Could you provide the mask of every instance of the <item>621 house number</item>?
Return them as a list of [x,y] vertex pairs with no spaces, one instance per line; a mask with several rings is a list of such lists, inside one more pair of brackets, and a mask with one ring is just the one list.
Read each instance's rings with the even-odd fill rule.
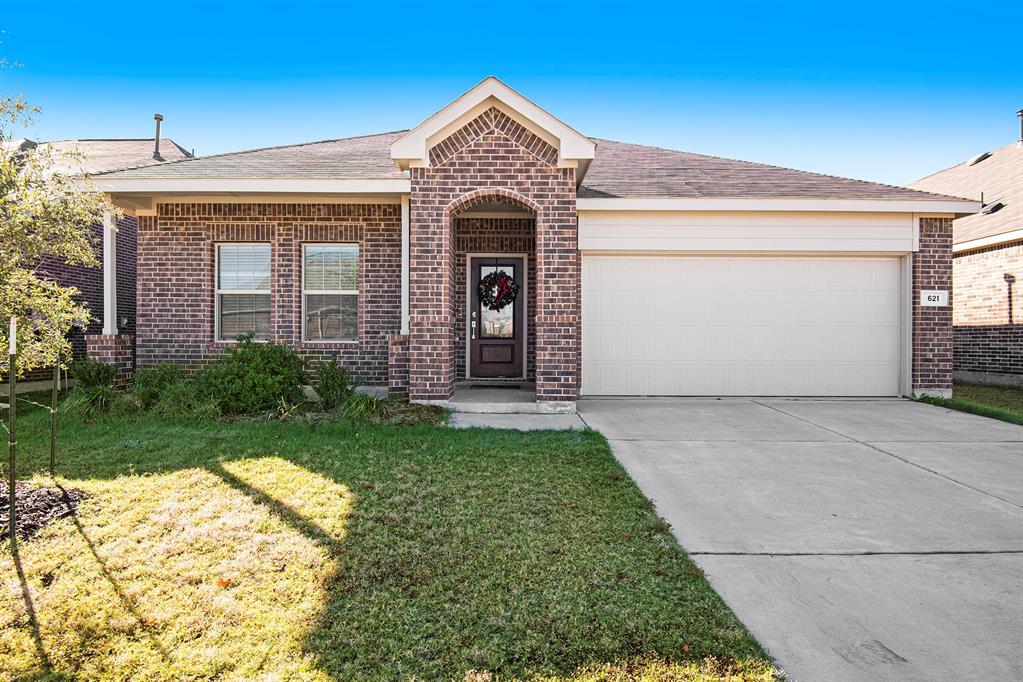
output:
[[922,290],[920,294],[921,305],[927,307],[943,307],[948,305],[949,292],[945,290]]

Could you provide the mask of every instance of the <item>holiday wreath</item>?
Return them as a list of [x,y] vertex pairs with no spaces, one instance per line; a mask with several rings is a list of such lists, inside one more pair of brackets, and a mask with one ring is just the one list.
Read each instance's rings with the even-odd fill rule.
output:
[[499,311],[515,300],[519,292],[519,284],[503,270],[497,270],[485,276],[480,280],[477,291],[480,302],[483,306],[491,310]]

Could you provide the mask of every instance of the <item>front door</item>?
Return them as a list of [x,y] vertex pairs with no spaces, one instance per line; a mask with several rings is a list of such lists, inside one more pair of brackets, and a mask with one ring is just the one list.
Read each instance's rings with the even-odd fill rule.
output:
[[[471,378],[496,378],[500,377],[523,378],[523,351],[526,332],[524,311],[526,296],[524,262],[523,258],[481,257],[470,257],[469,296],[469,365]],[[480,282],[489,276],[496,284],[489,289],[491,299],[498,298],[489,305],[479,295]],[[510,282],[501,278],[501,272],[508,276],[518,289],[513,297],[510,293]]]

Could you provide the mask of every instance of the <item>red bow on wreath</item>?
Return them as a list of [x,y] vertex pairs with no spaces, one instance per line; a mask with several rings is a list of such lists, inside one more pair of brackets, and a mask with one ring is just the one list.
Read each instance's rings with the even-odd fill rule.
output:
[[519,291],[519,284],[503,270],[496,270],[483,277],[478,286],[477,291],[481,305],[491,310],[499,311],[515,300]]
[[496,284],[495,301],[496,304],[501,304],[504,298],[511,292],[512,284],[512,278],[501,272]]

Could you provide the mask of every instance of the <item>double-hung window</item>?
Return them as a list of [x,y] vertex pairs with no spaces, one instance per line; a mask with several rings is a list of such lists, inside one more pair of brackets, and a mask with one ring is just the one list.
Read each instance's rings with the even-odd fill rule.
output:
[[305,244],[303,248],[303,340],[316,342],[329,341],[351,341],[358,339],[359,259],[359,244]]
[[216,339],[221,340],[233,340],[245,335],[252,335],[255,340],[269,340],[271,336],[271,301],[270,292],[271,270],[271,248],[269,244],[218,244],[217,248],[216,269]]

